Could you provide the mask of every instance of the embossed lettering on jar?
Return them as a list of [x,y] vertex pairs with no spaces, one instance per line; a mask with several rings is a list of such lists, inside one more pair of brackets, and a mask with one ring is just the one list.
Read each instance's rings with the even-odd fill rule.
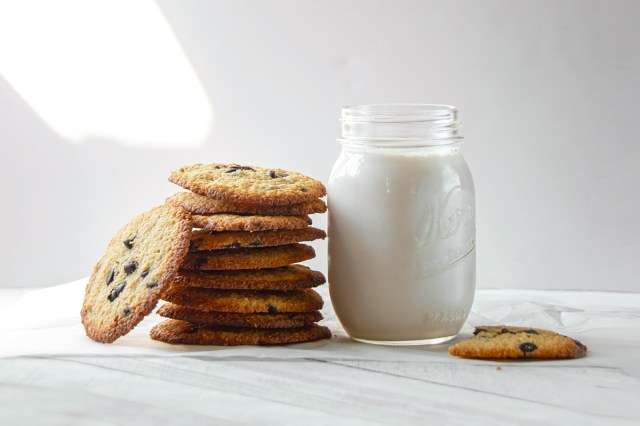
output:
[[459,121],[455,107],[440,105],[363,105],[344,108],[342,112],[342,151],[332,171],[328,187],[329,217],[329,280],[331,299],[337,315],[349,335],[356,340],[381,344],[435,344],[451,339],[458,333],[469,313],[475,291],[475,198],[471,173],[460,151]]

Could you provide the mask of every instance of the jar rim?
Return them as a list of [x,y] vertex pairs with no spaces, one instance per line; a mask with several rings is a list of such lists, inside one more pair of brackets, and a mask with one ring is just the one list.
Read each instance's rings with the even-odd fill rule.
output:
[[349,119],[360,121],[374,122],[379,121],[389,122],[395,118],[399,120],[398,122],[415,121],[429,121],[450,120],[457,121],[457,108],[451,105],[443,104],[398,103],[391,103],[389,104],[358,104],[346,106],[342,108],[342,121]]
[[393,146],[397,147],[408,146],[426,146],[447,145],[461,142],[462,137],[459,133],[460,123],[458,116],[458,111],[455,106],[443,104],[420,104],[396,103],[394,104],[365,104],[345,106],[341,109],[342,137],[338,140],[344,144],[353,144],[384,147]]

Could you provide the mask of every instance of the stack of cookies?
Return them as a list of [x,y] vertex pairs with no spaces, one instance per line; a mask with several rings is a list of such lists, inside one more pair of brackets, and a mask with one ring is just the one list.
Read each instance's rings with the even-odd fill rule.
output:
[[316,252],[303,242],[326,238],[325,232],[312,226],[309,214],[326,212],[326,205],[320,198],[326,194],[326,189],[320,182],[298,173],[283,170],[225,164],[199,164],[181,168],[171,174],[169,180],[190,191],[176,194],[167,200],[167,204],[191,212],[193,227],[189,248],[173,281],[161,298],[168,302],[156,312],[169,319],[159,324],[150,331],[153,339],[169,343],[225,345],[258,344],[281,344],[316,340],[331,337],[328,328],[315,324],[323,318],[319,311],[323,305],[322,297],[311,288],[326,282],[323,274],[296,263],[313,258]]

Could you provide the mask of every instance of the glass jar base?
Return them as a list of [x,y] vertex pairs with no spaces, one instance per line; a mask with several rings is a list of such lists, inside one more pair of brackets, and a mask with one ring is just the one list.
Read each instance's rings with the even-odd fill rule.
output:
[[426,339],[413,340],[399,341],[383,341],[363,339],[354,337],[350,337],[354,340],[363,343],[378,345],[389,346],[408,346],[431,345],[435,345],[443,343],[453,339],[458,335],[454,333],[454,335],[436,338]]

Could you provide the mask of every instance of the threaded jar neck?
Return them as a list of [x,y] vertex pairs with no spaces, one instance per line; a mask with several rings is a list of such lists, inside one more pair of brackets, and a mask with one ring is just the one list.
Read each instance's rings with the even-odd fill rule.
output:
[[460,123],[457,110],[454,106],[433,104],[371,104],[349,106],[342,108],[341,120],[342,124],[342,136],[339,140],[342,144],[378,147],[413,147],[451,145],[461,143],[462,137],[459,133]]

